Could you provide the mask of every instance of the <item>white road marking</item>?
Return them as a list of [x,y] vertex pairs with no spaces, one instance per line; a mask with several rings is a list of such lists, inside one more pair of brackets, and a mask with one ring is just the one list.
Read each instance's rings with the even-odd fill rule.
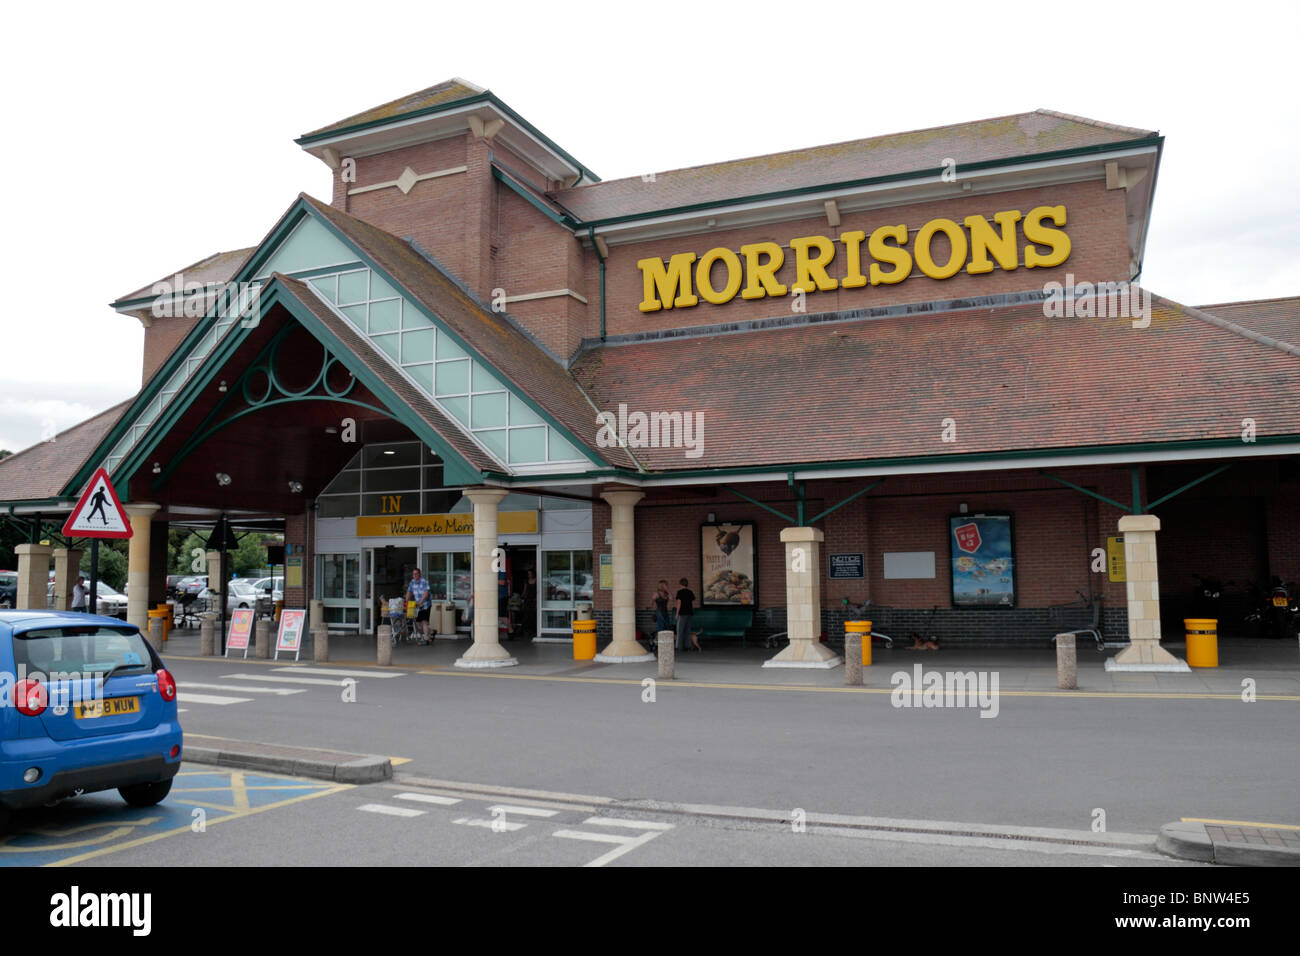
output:
[[608,817],[590,817],[583,821],[583,825],[589,825],[617,827],[624,827],[632,829],[651,830],[668,830],[674,828],[674,824],[658,822]]
[[345,681],[339,680],[329,680],[314,678],[283,676],[275,676],[259,674],[224,674],[221,679],[232,679],[278,683],[288,683],[307,684],[321,686],[340,687],[344,686]]
[[306,666],[296,667],[288,667],[272,668],[276,672],[292,672],[308,674],[322,674],[361,677],[373,677],[383,679],[405,676],[405,672],[392,672],[376,670],[347,670],[332,668],[321,668]]
[[558,830],[551,835],[557,837],[595,842],[620,844],[620,845],[594,860],[587,863],[585,867],[601,867],[662,834],[661,830],[647,831],[636,837],[632,837],[606,833],[590,833],[572,830]]
[[304,693],[306,689],[298,688],[287,688],[243,686],[191,682],[187,681],[178,685],[180,691],[184,692],[189,688],[198,688],[218,690],[235,691],[246,693],[285,695]]
[[395,798],[400,799],[448,806],[460,803],[462,799],[430,794],[408,792],[397,794]]
[[585,840],[595,842],[622,844],[630,842],[636,838],[620,835],[605,833],[590,833],[565,829],[556,831],[552,834],[554,837]]
[[184,708],[178,708],[178,713],[186,713],[188,709]]
[[532,807],[509,805],[494,805],[488,808],[490,812],[501,811],[509,815],[514,815],[540,817],[553,817],[560,812],[556,810],[551,810]]
[[487,828],[499,832],[512,832],[524,828],[528,824],[497,819],[469,818],[458,818],[452,821],[455,824]]
[[192,694],[180,689],[178,693],[178,699],[182,699],[188,703],[212,704],[221,706],[252,701],[251,698],[214,695]]
[[406,817],[414,817],[423,815],[426,811],[402,807],[396,807],[373,803],[360,806],[356,808],[360,811]]

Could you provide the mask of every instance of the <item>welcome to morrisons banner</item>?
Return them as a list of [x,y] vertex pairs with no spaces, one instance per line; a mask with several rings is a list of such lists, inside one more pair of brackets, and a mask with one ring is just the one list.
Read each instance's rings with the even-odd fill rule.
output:
[[[443,535],[473,535],[473,514],[432,514],[427,515],[379,516],[365,516],[356,518],[356,534],[357,538],[380,537],[413,537]],[[538,529],[538,511],[533,511],[499,512],[498,519],[498,534],[536,533]]]
[[[696,306],[702,298],[711,304],[726,304],[738,294],[746,300],[848,288],[901,283],[916,269],[933,279],[946,279],[963,270],[972,275],[991,273],[997,267],[1009,272],[1021,265],[1020,233],[1024,236],[1023,261],[1024,268],[1047,268],[1061,265],[1071,253],[1070,237],[1058,227],[1067,224],[1065,205],[1034,207],[1024,217],[1019,209],[996,212],[991,223],[981,215],[966,216],[961,224],[946,218],[932,219],[916,230],[910,241],[906,224],[880,226],[869,235],[863,230],[843,231],[836,241],[826,236],[797,237],[789,241],[795,260],[796,282],[788,289],[776,279],[785,262],[785,252],[779,244],[768,241],[740,246],[739,255],[725,247],[712,248],[697,259],[694,252],[674,254],[666,263],[656,256],[637,261],[643,276],[644,294],[638,309],[643,312]],[[945,262],[935,262],[930,244],[940,232],[947,238],[948,255]],[[828,268],[842,254],[846,273],[842,280],[830,277]],[[722,285],[713,284],[716,266],[721,266]],[[862,247],[865,242],[869,261],[865,273]]]

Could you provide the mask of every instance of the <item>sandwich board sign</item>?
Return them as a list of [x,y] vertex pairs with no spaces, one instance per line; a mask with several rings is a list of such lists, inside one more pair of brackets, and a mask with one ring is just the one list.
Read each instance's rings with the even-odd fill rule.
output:
[[100,467],[96,470],[89,483],[64,525],[62,533],[65,537],[126,539],[132,537],[133,533],[130,522],[104,468]]
[[299,659],[301,648],[301,639],[307,612],[303,609],[282,609],[274,657],[278,660],[280,651],[293,652],[295,662]]
[[249,643],[253,627],[254,611],[250,609],[238,609],[233,612],[226,647],[226,656],[233,649],[244,649],[243,657],[247,658]]

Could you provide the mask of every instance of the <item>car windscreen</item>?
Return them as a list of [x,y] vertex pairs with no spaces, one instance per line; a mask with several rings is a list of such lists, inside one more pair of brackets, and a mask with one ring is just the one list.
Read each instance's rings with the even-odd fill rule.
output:
[[137,629],[96,625],[41,628],[18,633],[13,638],[15,665],[28,673],[88,675],[92,674],[152,672],[162,665]]

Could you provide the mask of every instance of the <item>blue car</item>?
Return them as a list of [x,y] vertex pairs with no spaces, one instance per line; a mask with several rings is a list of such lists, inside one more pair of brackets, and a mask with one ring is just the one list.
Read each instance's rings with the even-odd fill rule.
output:
[[182,730],[178,720],[176,683],[151,645],[135,627],[114,618],[67,612],[13,610],[0,612],[0,826],[6,821],[10,810],[43,805],[74,795],[116,788],[131,806],[151,806],[166,798],[182,758]]

